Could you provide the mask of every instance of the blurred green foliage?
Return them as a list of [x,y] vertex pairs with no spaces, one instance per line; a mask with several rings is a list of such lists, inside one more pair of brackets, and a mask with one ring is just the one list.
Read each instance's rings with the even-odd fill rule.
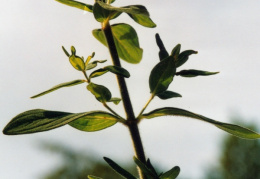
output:
[[[41,179],[86,179],[88,175],[95,175],[101,177],[105,179],[114,179],[121,178],[121,176],[112,170],[110,166],[106,163],[97,159],[98,156],[94,153],[91,152],[74,150],[65,145],[55,143],[41,142],[41,148],[45,151],[49,151],[56,155],[59,155],[61,160],[59,165],[55,168],[51,169],[48,173],[43,174]],[[129,171],[137,176],[136,167],[132,161],[131,165],[130,163],[125,166],[124,167]]]
[[[232,136],[231,135],[226,137],[223,141],[222,146],[222,152],[220,157],[218,163],[213,165],[210,169],[207,174],[206,179],[260,179],[260,142],[257,140],[246,140]],[[257,130],[256,124],[252,123],[246,122],[248,124],[242,124],[241,121],[245,121],[238,117],[234,117],[233,121],[254,130]]]

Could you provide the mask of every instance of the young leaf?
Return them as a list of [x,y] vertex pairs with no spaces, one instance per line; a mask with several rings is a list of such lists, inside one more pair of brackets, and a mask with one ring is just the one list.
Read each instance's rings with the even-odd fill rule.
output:
[[159,98],[164,100],[177,97],[183,97],[179,94],[171,91],[165,91],[156,95],[159,97]]
[[125,69],[121,67],[110,65],[111,66],[107,66],[102,69],[104,69],[109,71],[115,74],[128,78],[130,77],[130,73]]
[[219,128],[229,133],[241,138],[250,139],[256,139],[260,138],[260,134],[257,133],[251,130],[237,125],[224,123],[217,121],[211,119],[198,114],[187,111],[182,109],[170,107],[166,107],[164,108],[156,109],[156,110],[149,112],[151,113],[144,114],[140,117],[142,118],[146,118],[148,119],[156,117],[171,115],[172,116],[179,116],[188,117],[201,120],[209,123],[214,125]]
[[77,8],[90,12],[92,12],[93,7],[92,5],[84,4],[84,3],[72,0],[55,0],[63,4],[73,7]]
[[107,61],[108,60],[100,60],[98,61],[94,61],[90,63],[89,63],[86,65],[85,70],[90,70],[96,67],[97,65],[97,63],[103,63]]
[[169,85],[172,81],[176,71],[175,64],[174,60],[172,56],[170,56],[161,61],[152,69],[149,79],[149,84],[151,93],[156,95],[165,91],[166,91]]
[[109,113],[105,112],[94,112],[90,114],[73,121],[69,123],[69,125],[79,130],[89,132],[98,131],[112,126],[117,123],[118,119],[117,117]]
[[38,94],[31,97],[32,98],[36,98],[44,95],[59,89],[64,87],[68,87],[73,86],[84,83],[86,81],[84,80],[73,80],[75,81],[65,82],[67,83],[62,83],[53,87],[50,89]]
[[146,164],[147,167],[152,171],[155,176],[157,176],[158,175],[156,171],[152,165],[149,158],[148,157]]
[[80,57],[76,55],[76,51],[75,47],[72,46],[71,49],[72,54],[69,58],[69,60],[72,66],[76,69],[80,71],[84,71],[85,69],[85,64],[83,58]]
[[102,179],[102,178],[90,175],[88,175],[88,179]]
[[141,170],[147,177],[151,177],[152,179],[156,178],[154,179],[158,178],[156,173],[152,172],[154,171],[150,169],[145,165],[147,164],[142,163],[140,160],[135,157],[134,156],[134,161]]
[[[136,64],[140,62],[142,58],[143,50],[139,47],[139,43],[137,34],[136,32],[130,25],[126,24],[116,24],[111,26],[115,42],[119,57],[127,62],[131,63]],[[107,46],[106,40],[104,34],[101,29],[96,29],[92,31],[94,37],[98,40],[104,45]]]
[[95,3],[93,8],[93,12],[95,19],[99,22],[103,22],[109,17],[110,13],[110,11],[105,9],[98,4],[100,3]]
[[9,135],[27,134],[46,131],[60,127],[78,119],[83,118],[94,113],[101,113],[103,112],[101,111],[96,111],[81,113],[74,113],[76,114],[65,112],[55,111],[51,111],[40,109],[33,109],[35,110],[30,110],[22,113],[14,117],[6,126],[3,131],[4,134]]
[[110,166],[112,168],[119,174],[125,178],[128,179],[136,179],[136,177],[135,177],[124,169],[117,164],[112,160],[106,157],[104,157],[104,159]]
[[155,35],[157,46],[159,47],[160,51],[159,52],[159,56],[160,60],[162,60],[168,57],[169,55],[166,49],[165,48],[165,47],[158,33]]
[[89,78],[94,78],[102,75],[108,72],[108,70],[104,69],[99,69],[94,71],[90,74]]
[[214,75],[220,72],[212,72],[197,70],[191,69],[189,70],[183,70],[181,71],[176,73],[176,75],[179,75],[183,77],[190,77],[205,76]]
[[179,53],[180,55],[181,45],[179,44],[177,44],[173,49],[171,53],[171,56],[173,56],[175,60],[178,59]]
[[70,57],[70,55],[67,51],[63,45],[62,48],[67,57]]
[[93,52],[91,56],[88,56],[85,62],[85,70],[90,61],[95,55],[95,52]]
[[97,100],[103,103],[106,102],[110,101],[111,97],[112,96],[110,91],[105,86],[99,85],[93,83],[89,83],[87,87],[88,90],[95,96]]
[[180,167],[177,166],[173,167],[173,168],[162,175],[161,174],[160,179],[176,179],[180,172]]
[[176,61],[176,68],[180,67],[181,66],[188,60],[189,56],[193,54],[197,54],[199,52],[192,50],[187,50],[182,52],[181,52],[178,57]]

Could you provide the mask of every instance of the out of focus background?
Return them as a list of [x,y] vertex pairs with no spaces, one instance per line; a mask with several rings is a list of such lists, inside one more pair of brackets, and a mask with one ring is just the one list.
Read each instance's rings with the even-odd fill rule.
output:
[[[139,112],[149,98],[149,89],[148,80],[151,69],[158,61],[158,50],[154,37],[155,33],[159,33],[169,52],[178,43],[182,43],[182,50],[190,49],[197,50],[198,54],[192,55],[190,59],[181,69],[196,69],[210,71],[221,71],[218,75],[205,77],[189,78],[175,77],[174,81],[169,88],[174,91],[179,93],[184,97],[165,101],[155,99],[146,110],[148,112],[158,107],[172,106],[182,108],[224,122],[230,122],[243,125],[260,132],[260,115],[259,111],[260,101],[260,49],[260,14],[259,10],[260,4],[258,0],[245,1],[241,0],[231,1],[220,0],[216,1],[202,0],[190,1],[186,0],[178,1],[133,0],[129,2],[118,0],[113,5],[120,6],[132,4],[141,4],[146,6],[150,13],[153,20],[158,26],[153,29],[145,28],[135,23],[125,14],[111,23],[127,22],[135,28],[138,34],[140,45],[144,50],[143,59],[139,65],[133,65],[122,62],[123,66],[131,73],[131,77],[127,81],[135,112]],[[29,99],[34,95],[60,83],[83,78],[81,74],[73,69],[61,48],[62,45],[69,49],[71,45],[75,46],[79,55],[86,57],[96,51],[95,60],[110,59],[109,55],[104,46],[94,39],[91,33],[93,29],[100,28],[100,24],[93,19],[92,14],[60,4],[53,0],[42,1],[26,0],[2,0],[0,8],[0,126],[1,130],[17,114],[27,110],[37,108],[73,112],[83,112],[103,108],[86,89],[84,85],[63,89],[37,99]],[[101,132],[85,133],[66,126],[50,131],[36,134],[16,136],[5,136],[0,133],[0,179],[20,179],[83,178],[88,174],[95,174],[106,179],[116,178],[103,162],[102,157],[106,156],[121,164],[130,170],[134,170],[132,159],[134,155],[127,129],[123,125],[118,124]],[[167,117],[144,121],[140,125],[140,130],[144,145],[146,154],[157,167],[158,171],[165,171],[176,165],[181,167],[180,179],[221,179],[225,178],[238,179],[253,179],[260,178],[259,159],[260,149],[258,141],[244,140],[238,139],[206,123],[192,119]],[[113,96],[119,96],[115,77],[111,75],[105,75],[96,80],[96,83],[106,85],[112,92]],[[113,106],[120,114],[124,114],[122,106]],[[90,0],[81,1],[92,4]]]

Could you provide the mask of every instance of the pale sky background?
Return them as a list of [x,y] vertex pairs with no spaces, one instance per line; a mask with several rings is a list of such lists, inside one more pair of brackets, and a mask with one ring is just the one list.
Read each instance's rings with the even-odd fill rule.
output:
[[[193,49],[199,51],[180,69],[195,69],[221,72],[217,75],[208,77],[188,78],[176,77],[169,89],[182,94],[182,98],[163,101],[155,99],[147,109],[146,113],[156,108],[169,106],[182,108],[224,122],[229,122],[230,115],[235,112],[249,120],[256,121],[259,125],[260,87],[260,0],[235,0],[231,1],[221,0],[174,0],[170,1],[162,0],[133,0],[128,2],[124,0],[117,0],[114,6],[120,6],[132,4],[141,4],[146,6],[158,28],[148,29],[134,23],[127,15],[123,15],[111,24],[118,22],[126,22],[132,25],[139,35],[140,46],[144,49],[143,61],[138,65],[132,65],[122,62],[123,66],[131,73],[131,77],[127,81],[135,112],[137,115],[149,97],[149,89],[148,80],[151,69],[158,61],[158,49],[155,42],[154,36],[158,31],[169,52],[178,43],[182,43],[182,50]],[[52,0],[39,1],[31,0],[2,0],[0,8],[0,115],[0,130],[17,114],[27,110],[37,108],[73,112],[82,112],[103,108],[86,89],[84,85],[63,89],[34,100],[29,97],[60,83],[83,78],[81,74],[73,69],[61,48],[63,44],[68,50],[71,45],[75,46],[79,55],[86,57],[95,51],[95,59],[109,59],[109,54],[102,44],[95,40],[91,34],[92,30],[101,26],[93,18],[92,14],[60,4]],[[58,165],[57,157],[39,149],[38,144],[42,141],[47,141],[64,144],[75,149],[95,152],[99,157],[106,156],[120,163],[132,159],[133,151],[127,129],[118,124],[110,128],[99,132],[85,133],[67,126],[50,131],[31,135],[11,136],[0,135],[0,179],[37,179],[44,173]],[[189,179],[200,179],[207,171],[208,165],[214,164],[220,151],[221,137],[228,134],[208,124],[192,119],[166,117],[142,122],[140,126],[141,133],[147,157],[158,164],[166,170],[176,165],[181,167],[181,177]],[[119,96],[114,75],[105,75],[94,82],[106,85],[112,92],[113,96]],[[122,107],[111,106],[118,110],[123,114]],[[85,0],[86,4],[94,1]]]

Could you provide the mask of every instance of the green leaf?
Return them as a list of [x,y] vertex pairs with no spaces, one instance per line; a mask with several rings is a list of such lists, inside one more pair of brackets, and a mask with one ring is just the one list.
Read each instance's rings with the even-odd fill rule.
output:
[[177,116],[188,117],[201,120],[205,122],[207,122],[214,125],[219,128],[229,133],[241,138],[250,139],[256,139],[260,138],[260,134],[257,133],[251,130],[237,125],[219,122],[195,113],[190,112],[182,109],[170,107],[165,107],[167,108],[163,108],[157,109],[141,116],[141,118],[145,118],[150,119],[156,117],[171,115],[172,116]]
[[179,75],[183,77],[190,77],[205,76],[214,75],[220,73],[218,72],[212,72],[197,70],[192,69],[188,70],[183,70],[179,72],[176,73],[176,75]]
[[156,95],[159,97],[159,98],[164,100],[177,97],[183,97],[179,94],[171,91],[165,91]]
[[99,61],[94,61],[90,63],[87,64],[85,68],[85,70],[90,70],[96,67],[97,65],[97,63],[103,63],[107,61],[108,60],[97,60]]
[[149,80],[149,84],[151,92],[151,93],[156,95],[165,91],[166,91],[169,85],[172,81],[176,71],[174,60],[172,56],[170,56],[161,61],[152,69]]
[[146,164],[147,167],[152,171],[155,176],[157,176],[158,175],[156,171],[151,163],[149,158],[148,157]]
[[84,71],[85,69],[85,64],[83,58],[80,57],[76,55],[76,51],[75,47],[72,46],[71,49],[72,54],[69,58],[69,60],[72,66],[76,69],[80,71]]
[[110,91],[105,86],[99,85],[93,83],[89,83],[87,87],[88,90],[95,96],[97,100],[103,103],[106,102],[110,101],[111,97],[112,96]]
[[[130,25],[126,24],[116,24],[111,26],[115,42],[119,57],[127,62],[131,63],[136,64],[140,62],[142,58],[143,50],[139,47],[139,43],[137,34],[133,28]],[[96,29],[92,31],[92,32],[95,38],[100,41],[103,45],[107,46],[107,43],[104,34],[101,29]]]
[[180,167],[176,166],[174,167],[170,170],[162,175],[161,177],[160,175],[160,179],[173,179],[177,178],[178,174],[179,176],[180,171]]
[[154,173],[153,170],[149,169],[146,165],[147,164],[142,163],[140,160],[135,157],[134,158],[134,162],[138,165],[136,166],[140,167],[141,171],[148,177],[151,177],[153,179],[153,178],[157,178],[157,174]]
[[[142,11],[147,13],[135,14],[137,13],[128,13],[129,16],[136,22],[141,25],[145,27],[153,28],[156,27],[156,24],[150,19],[149,14],[147,10],[144,6],[138,5],[133,6],[131,7],[136,7],[140,9]],[[127,6],[130,7],[132,6]]]
[[155,35],[157,46],[159,47],[160,51],[159,52],[159,56],[160,60],[162,60],[168,57],[169,55],[160,37],[158,33]]
[[103,8],[110,11],[122,12],[130,14],[141,14],[145,16],[148,16],[149,18],[149,14],[147,10],[144,6],[138,5],[134,5],[122,7],[115,7],[103,2],[99,0],[97,0],[97,3]]
[[67,51],[63,45],[62,48],[64,52],[66,55],[66,56],[70,57],[70,55]]
[[91,179],[102,179],[102,178],[90,175],[88,175],[88,178]]
[[73,7],[77,8],[90,12],[92,12],[93,6],[91,5],[86,4],[81,2],[70,0],[55,0],[63,4]]
[[85,62],[85,70],[90,61],[95,55],[95,52],[93,52],[91,56],[88,56]]
[[120,7],[115,7],[105,3],[101,1],[97,1],[98,4],[103,8],[111,12],[110,13],[109,19],[113,19],[119,16],[123,12],[128,14],[134,21],[143,26],[152,28],[155,27],[156,27],[156,25],[150,18],[149,12],[147,10],[144,6],[140,5],[135,5]]
[[99,69],[94,71],[90,74],[89,78],[94,78],[102,75],[108,72],[108,70],[104,69]]
[[65,112],[55,111],[51,111],[40,109],[33,109],[35,110],[30,110],[22,113],[14,117],[6,126],[3,131],[4,134],[9,135],[27,134],[46,131],[60,127],[78,119],[83,118],[94,113],[100,113],[103,111],[96,111],[81,113],[74,113],[76,114]]
[[107,102],[112,102],[116,105],[118,105],[120,103],[121,99],[119,98],[111,98],[110,101]]
[[173,49],[171,53],[171,56],[173,56],[175,60],[178,59],[179,53],[180,55],[181,44],[177,44]]
[[94,78],[102,75],[108,72],[108,71],[113,73],[127,78],[131,76],[130,75],[129,72],[125,69],[121,67],[110,65],[111,66],[107,66],[101,69],[96,70],[94,71],[90,74],[90,78]]
[[99,22],[103,22],[109,17],[110,13],[110,11],[105,9],[98,4],[100,3],[95,3],[93,8],[93,12],[95,19]]
[[104,69],[109,71],[115,74],[128,78],[130,77],[130,73],[125,69],[121,67],[110,65],[111,66],[107,66],[102,69]]
[[106,157],[104,157],[104,159],[110,166],[112,168],[118,173],[122,176],[127,179],[136,179],[134,176],[124,169],[117,164],[112,160]]
[[73,80],[75,81],[65,82],[67,83],[62,83],[53,87],[50,89],[38,94],[31,97],[32,98],[36,98],[42,96],[46,94],[54,91],[64,87],[68,87],[73,86],[84,83],[86,81],[84,80]]
[[118,118],[115,116],[109,113],[105,112],[94,112],[90,114],[73,121],[69,123],[69,125],[79,130],[89,132],[98,131],[112,126],[118,122]]
[[180,67],[181,66],[188,60],[189,56],[193,54],[197,54],[199,52],[192,50],[187,50],[182,52],[181,52],[178,57],[176,61],[176,68]]

